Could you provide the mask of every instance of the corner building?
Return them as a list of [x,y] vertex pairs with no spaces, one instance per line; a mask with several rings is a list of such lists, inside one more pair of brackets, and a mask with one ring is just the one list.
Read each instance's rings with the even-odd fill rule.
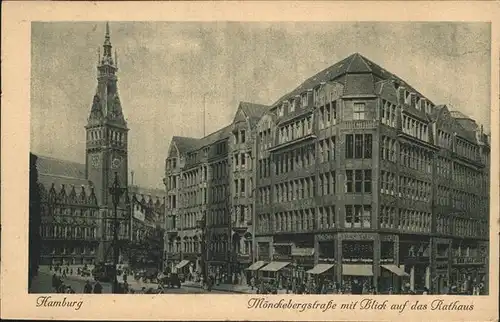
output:
[[488,282],[489,172],[490,147],[487,136],[474,120],[443,105],[436,105],[400,78],[356,53],[310,78],[272,105],[257,124],[256,160],[255,237],[255,261],[273,262],[274,272],[288,266],[290,275],[301,278],[309,269],[329,268],[333,279],[348,289],[352,280],[357,279],[381,292],[399,289],[402,283],[409,283],[413,290],[422,290],[425,286],[435,293],[441,293],[451,286],[464,289],[473,282]]

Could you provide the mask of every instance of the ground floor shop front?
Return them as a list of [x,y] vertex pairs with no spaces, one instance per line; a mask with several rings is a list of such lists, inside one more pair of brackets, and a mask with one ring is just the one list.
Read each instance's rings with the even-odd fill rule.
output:
[[261,283],[270,283],[278,288],[303,289],[313,289],[314,293],[323,292],[327,289],[332,289],[336,292],[361,294],[372,293],[393,294],[402,293],[426,293],[441,294],[454,293],[464,294],[471,293],[475,286],[482,285],[483,293],[487,293],[485,253],[487,249],[487,242],[475,240],[457,240],[415,235],[400,235],[362,232],[356,233],[337,233],[261,236],[256,237],[256,254],[255,263],[247,268],[251,275]]

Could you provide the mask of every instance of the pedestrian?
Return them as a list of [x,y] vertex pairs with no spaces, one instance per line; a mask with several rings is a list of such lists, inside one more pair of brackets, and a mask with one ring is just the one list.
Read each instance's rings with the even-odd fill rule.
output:
[[87,280],[84,286],[84,288],[83,292],[87,294],[90,293],[92,293],[92,286],[89,280]]
[[58,289],[59,283],[58,284],[59,280],[55,272],[52,276],[52,287],[56,290]]
[[251,286],[251,290],[253,290],[255,286],[255,278],[253,275],[250,281]]
[[94,283],[93,293],[96,294],[102,294],[102,285],[98,282],[100,281],[96,281],[95,285]]

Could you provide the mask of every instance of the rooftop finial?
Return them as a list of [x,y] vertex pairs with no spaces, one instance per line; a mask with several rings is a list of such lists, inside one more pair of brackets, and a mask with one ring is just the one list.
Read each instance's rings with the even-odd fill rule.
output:
[[106,38],[109,38],[110,36],[109,26],[109,22],[106,22]]

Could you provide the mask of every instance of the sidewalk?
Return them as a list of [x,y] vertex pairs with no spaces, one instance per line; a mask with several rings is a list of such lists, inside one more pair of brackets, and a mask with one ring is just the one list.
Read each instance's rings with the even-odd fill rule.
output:
[[[250,286],[244,285],[222,284],[218,284],[220,285],[213,285],[212,288],[213,290],[234,293],[248,294],[252,294],[256,293],[256,289],[252,290]],[[195,288],[202,288],[199,282],[185,281],[187,282],[182,283],[182,286],[186,287]]]
[[[250,286],[246,285],[223,284],[218,284],[220,285],[213,285],[212,289],[218,291],[245,294],[256,294],[258,289],[254,288],[253,291]],[[200,283],[188,281],[187,281],[182,284],[182,285],[186,287],[197,288],[201,288]],[[286,290],[284,289],[280,289],[279,291],[278,289],[278,294],[286,294]]]

